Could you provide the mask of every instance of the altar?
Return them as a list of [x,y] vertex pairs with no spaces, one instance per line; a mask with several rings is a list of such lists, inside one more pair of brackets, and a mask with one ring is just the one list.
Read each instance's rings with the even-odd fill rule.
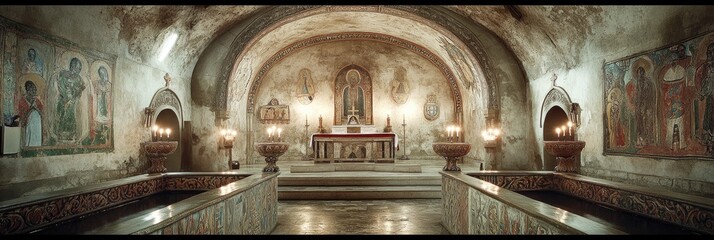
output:
[[370,133],[316,133],[311,136],[310,144],[313,149],[315,163],[353,162],[394,163],[396,150],[398,146],[398,138],[396,134],[389,132],[378,133],[374,132]]

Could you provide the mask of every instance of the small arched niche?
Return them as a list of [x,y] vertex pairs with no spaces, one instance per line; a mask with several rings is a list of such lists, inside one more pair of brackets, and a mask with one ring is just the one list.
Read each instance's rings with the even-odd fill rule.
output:
[[[555,130],[557,127],[561,127],[565,123],[569,121],[569,119],[566,113],[562,108],[558,106],[554,106],[546,113],[543,124],[543,137],[544,141],[558,141],[558,136]],[[557,163],[555,157],[543,149],[543,170],[553,171]]]
[[178,147],[172,154],[168,155],[164,164],[168,172],[187,171],[190,166],[190,154],[184,154],[184,149],[187,148],[184,137],[183,118],[181,103],[175,92],[167,87],[163,87],[156,92],[153,97],[147,112],[149,118],[147,127],[155,125],[165,129],[171,129],[171,133],[167,139],[165,134],[163,140],[174,141],[178,141]]
[[[579,124],[579,113],[580,111],[579,104],[573,103],[565,90],[561,87],[554,85],[546,95],[541,105],[540,123],[542,130],[543,141],[573,140],[576,139],[576,129]],[[554,171],[555,167],[557,164],[555,157],[547,152],[543,144],[543,155],[542,170],[550,171]],[[555,129],[566,125],[570,121],[573,125],[572,130],[566,130],[566,132],[561,132],[560,139]]]

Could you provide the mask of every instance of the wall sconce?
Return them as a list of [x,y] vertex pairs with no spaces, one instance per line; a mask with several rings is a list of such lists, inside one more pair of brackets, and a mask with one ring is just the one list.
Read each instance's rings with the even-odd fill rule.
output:
[[224,148],[228,149],[229,158],[228,162],[229,166],[229,169],[239,169],[240,167],[239,161],[233,161],[232,158],[232,150],[234,141],[237,134],[237,130],[226,129],[222,129],[220,132],[221,135],[223,140],[223,144],[222,144]]
[[484,147],[487,148],[493,148],[497,147],[497,143],[500,135],[500,129],[496,128],[489,128],[486,130],[482,131],[482,136],[484,140]]

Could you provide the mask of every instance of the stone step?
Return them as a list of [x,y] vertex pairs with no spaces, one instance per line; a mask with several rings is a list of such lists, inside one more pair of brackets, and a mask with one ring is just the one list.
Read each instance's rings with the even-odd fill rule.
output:
[[326,163],[324,164],[300,164],[290,165],[289,167],[291,173],[304,173],[325,172],[348,171],[362,171],[385,172],[419,173],[423,172],[420,164],[408,164],[362,163]]
[[441,186],[441,176],[434,175],[430,176],[418,176],[414,175],[410,176],[344,176],[346,177],[332,176],[328,177],[322,176],[298,176],[294,175],[278,176],[278,186]]
[[441,198],[441,186],[435,186],[432,185],[428,186],[278,186],[278,200],[350,200],[373,199],[437,199]]

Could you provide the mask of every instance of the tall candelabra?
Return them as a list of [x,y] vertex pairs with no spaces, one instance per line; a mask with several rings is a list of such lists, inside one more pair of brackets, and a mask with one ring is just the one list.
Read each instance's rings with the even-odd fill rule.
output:
[[310,126],[307,121],[307,117],[306,116],[305,127],[305,153],[302,158],[302,160],[309,160],[308,153],[308,147],[310,139],[309,137],[308,128]]
[[409,160],[409,158],[406,154],[406,123],[404,118],[402,125],[403,127],[403,138],[404,138],[402,142],[404,143],[403,150],[403,155],[398,159],[403,160]]

